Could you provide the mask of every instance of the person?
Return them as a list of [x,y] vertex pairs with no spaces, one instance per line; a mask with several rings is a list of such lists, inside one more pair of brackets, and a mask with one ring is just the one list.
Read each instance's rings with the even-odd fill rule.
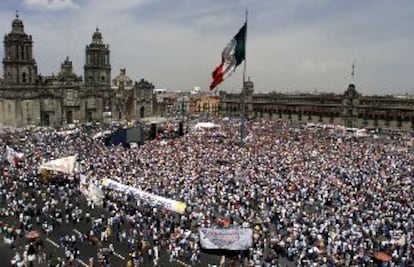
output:
[[220,263],[219,267],[220,265],[220,267],[224,267],[226,263],[226,258],[223,254],[223,256],[221,256]]
[[36,251],[35,247],[33,243],[30,243],[27,249],[27,261],[29,265],[33,265],[36,259]]
[[130,255],[128,255],[128,258],[126,263],[126,267],[134,267],[133,260],[132,256]]
[[94,257],[89,257],[88,263],[88,267],[94,267]]
[[[200,253],[198,232],[200,228],[251,228],[253,232],[253,243],[249,251],[237,259],[239,264],[248,262],[259,265],[282,260],[291,266],[332,265],[347,264],[360,267],[370,262],[374,251],[383,251],[392,255],[391,263],[397,265],[405,261],[407,265],[413,263],[409,248],[412,243],[413,196],[412,165],[414,155],[408,151],[400,140],[358,139],[344,135],[338,127],[331,130],[275,121],[250,121],[245,124],[250,137],[241,147],[237,142],[238,120],[225,121],[217,120],[223,127],[204,131],[191,131],[181,139],[153,140],[136,148],[108,147],[92,138],[93,131],[81,128],[77,134],[63,136],[55,129],[42,132],[42,141],[31,140],[30,135],[37,132],[28,132],[28,142],[11,144],[17,150],[34,150],[16,170],[6,162],[0,164],[0,168],[9,168],[3,180],[5,201],[0,204],[10,218],[19,218],[23,214],[22,223],[28,226],[33,219],[34,203],[41,203],[40,223],[46,230],[51,224],[50,238],[63,227],[74,227],[74,217],[79,216],[80,225],[87,224],[81,232],[95,237],[110,227],[115,234],[106,238],[115,248],[130,246],[137,254],[140,263],[152,265],[156,257],[155,249],[159,244],[160,263],[169,256],[172,264],[179,259],[197,265],[219,263],[221,258]],[[165,207],[112,188],[103,187],[103,206],[87,207],[85,193],[80,192],[77,178],[81,175],[85,176],[88,183],[98,183],[103,178],[108,178],[150,193],[186,203],[187,209],[180,215]],[[52,172],[47,184],[43,184],[37,175],[41,162],[78,153],[79,173],[67,174]],[[70,238],[61,242],[76,259],[78,254],[74,252],[81,241]],[[399,245],[395,242],[380,242],[384,240],[394,240],[396,230],[406,235],[405,245]],[[82,206],[82,213],[77,215],[76,206]],[[33,181],[32,187],[27,187],[27,181]]]
[[19,252],[16,251],[14,256],[13,257],[11,261],[11,266],[13,267],[17,267],[20,263],[22,260],[21,256],[20,256]]

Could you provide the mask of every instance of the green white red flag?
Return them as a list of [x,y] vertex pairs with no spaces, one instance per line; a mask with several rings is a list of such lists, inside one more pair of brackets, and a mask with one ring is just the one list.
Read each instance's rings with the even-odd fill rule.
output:
[[245,51],[246,37],[247,23],[245,23],[239,31],[233,38],[226,46],[222,52],[222,59],[221,64],[216,67],[212,74],[213,81],[210,85],[210,90],[212,90],[219,84],[232,74],[235,70],[237,66],[245,60]]

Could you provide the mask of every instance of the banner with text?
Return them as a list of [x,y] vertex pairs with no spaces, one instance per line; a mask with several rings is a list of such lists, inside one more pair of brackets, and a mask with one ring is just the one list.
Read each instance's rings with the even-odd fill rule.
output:
[[131,193],[139,199],[143,200],[147,202],[153,206],[160,206],[166,209],[180,213],[184,213],[187,205],[183,202],[177,201],[169,199],[149,193],[127,185],[118,182],[110,179],[103,179],[102,185],[114,190],[121,191],[127,193]]
[[39,169],[62,172],[63,173],[71,174],[74,172],[75,168],[76,156],[69,156],[67,157],[61,158],[53,160],[46,162],[45,163],[40,165]]
[[199,229],[201,247],[205,249],[215,249],[238,250],[244,250],[248,249],[252,247],[253,241],[253,233],[252,229],[248,228],[236,229],[220,229],[204,228]]

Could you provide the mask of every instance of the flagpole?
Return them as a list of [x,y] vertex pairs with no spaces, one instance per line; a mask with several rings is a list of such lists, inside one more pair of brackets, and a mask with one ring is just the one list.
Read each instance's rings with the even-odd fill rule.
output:
[[245,35],[245,55],[244,59],[243,76],[242,78],[243,80],[241,95],[241,114],[240,133],[240,142],[242,146],[244,142],[245,126],[245,94],[246,92],[245,87],[246,67],[246,63],[247,59],[246,55],[247,33],[248,10],[246,8],[245,15],[246,32]]
[[246,74],[246,64],[247,58],[246,54],[247,46],[246,47],[247,41],[247,27],[248,15],[248,11],[246,8],[245,15],[246,32],[245,35],[245,56],[244,61],[243,78],[243,87],[244,89],[244,85]]
[[353,63],[352,66],[351,79],[352,83],[355,83],[355,63]]

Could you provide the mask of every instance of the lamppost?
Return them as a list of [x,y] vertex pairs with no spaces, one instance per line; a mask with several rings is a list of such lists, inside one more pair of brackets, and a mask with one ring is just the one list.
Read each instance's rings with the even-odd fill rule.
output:
[[106,101],[103,112],[103,124],[110,124],[110,119],[112,116],[112,115],[108,101]]
[[183,94],[181,98],[181,120],[180,124],[182,125],[181,130],[183,135],[186,131],[185,130],[185,123],[184,123],[186,116],[187,111],[186,109],[188,108],[185,100],[186,99],[184,93]]
[[182,121],[184,121],[185,117],[185,97],[183,94],[182,98],[181,107],[181,113]]

